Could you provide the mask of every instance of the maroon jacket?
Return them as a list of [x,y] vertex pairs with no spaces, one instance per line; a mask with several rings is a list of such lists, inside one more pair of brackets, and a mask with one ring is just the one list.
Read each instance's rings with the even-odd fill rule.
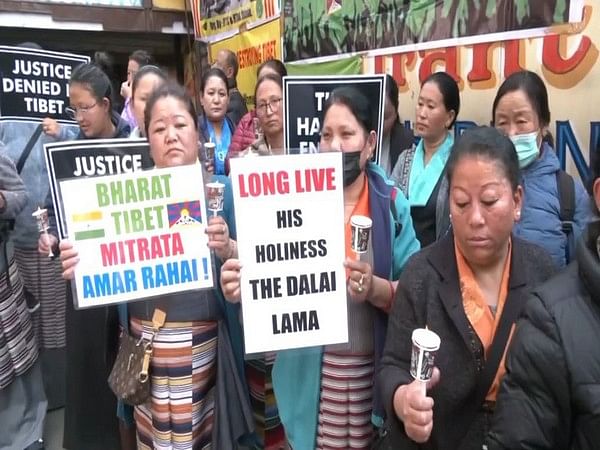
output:
[[238,124],[232,137],[229,149],[229,154],[238,153],[244,150],[248,147],[255,141],[255,137],[253,123],[253,119],[256,117],[254,109],[243,116]]

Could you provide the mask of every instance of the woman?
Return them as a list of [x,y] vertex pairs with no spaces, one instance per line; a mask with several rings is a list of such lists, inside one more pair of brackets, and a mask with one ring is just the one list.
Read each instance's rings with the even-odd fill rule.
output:
[[227,79],[224,73],[219,69],[215,68],[211,68],[203,75],[201,83],[201,103],[204,113],[199,119],[200,139],[202,143],[211,142],[215,144],[214,168],[215,174],[220,175],[225,174],[225,164],[232,136],[235,128],[232,122],[226,115],[229,99],[229,95]]
[[[228,327],[236,324],[237,312],[229,313],[215,289],[176,293],[129,304],[130,330],[134,336],[148,335],[152,329],[151,317],[156,307],[166,311],[167,321],[153,340],[154,351],[150,364],[151,401],[135,407],[135,420],[137,427],[139,449],[170,448],[174,446],[192,449],[211,448],[234,448],[238,439],[252,430],[252,421],[244,392],[239,377],[243,368],[233,363],[240,352],[239,348],[232,350]],[[179,85],[164,84],[154,91],[146,104],[145,121],[151,155],[157,168],[196,164],[198,157],[197,144],[198,140],[197,117],[191,101]],[[229,235],[229,229],[225,217],[232,226],[232,235],[236,232],[232,222],[231,193],[227,177],[216,177],[227,185],[226,208],[221,215],[210,219],[206,231],[209,236],[209,246],[220,259],[236,255],[236,245]],[[65,278],[72,278],[77,261],[77,252],[69,242],[61,241],[61,255]],[[196,359],[201,351],[203,356],[200,362]]]
[[[532,288],[552,275],[554,267],[550,258],[541,248],[511,236],[514,223],[521,217],[522,199],[517,156],[510,140],[493,128],[483,127],[467,131],[454,146],[447,165],[452,232],[414,257],[409,263],[400,278],[397,298],[391,314],[379,378],[388,415],[388,438],[391,448],[418,448],[417,444],[426,443],[428,449],[481,449],[495,401],[498,385],[505,371],[500,361],[504,353],[512,324]],[[410,373],[412,343],[411,336],[414,329],[427,327],[441,337],[441,346],[435,358],[436,371],[427,388],[431,390],[426,398],[422,381],[414,381]]]
[[597,150],[591,160],[592,176],[589,191],[594,200],[595,220],[589,224],[583,238],[578,241],[573,263],[562,273],[538,288],[528,302],[523,316],[517,327],[507,359],[507,372],[500,389],[496,411],[487,443],[489,450],[522,448],[583,450],[597,448],[600,438],[600,413],[598,406],[600,399],[600,350],[598,346],[598,337],[600,333],[600,232],[599,212],[600,204],[600,154]]
[[395,166],[399,156],[403,151],[412,147],[414,142],[414,136],[411,130],[406,128],[401,122],[398,114],[399,102],[399,94],[398,87],[392,75],[386,74],[386,94],[384,114],[383,135],[382,145],[379,164],[389,176]]
[[550,115],[547,90],[541,78],[535,73],[528,71],[521,71],[511,75],[501,84],[493,104],[493,121],[495,126],[510,137],[516,148],[522,173],[521,183],[525,194],[521,220],[515,228],[515,235],[539,245],[546,249],[560,268],[569,263],[577,240],[589,219],[589,199],[582,184],[578,181],[574,182],[575,196],[571,201],[574,208],[573,222],[565,225],[560,217],[561,205],[561,195],[558,177],[561,172],[560,164],[555,152],[545,137],[550,123]]
[[153,64],[153,56],[144,50],[137,50],[130,54],[127,67],[127,79],[121,85],[120,95],[125,99],[125,102],[121,116],[130,126],[132,130],[144,123],[142,119],[141,123],[133,110],[132,104],[133,96],[133,86],[132,84],[136,74],[144,66]]
[[167,81],[167,78],[164,72],[156,66],[150,65],[146,65],[136,72],[131,84],[131,109],[136,123],[139,124],[131,133],[130,137],[135,138],[146,137],[146,132],[144,124],[144,113],[146,104],[148,99],[154,90]]
[[27,194],[26,189],[12,161],[3,154],[4,148],[0,145],[0,449],[42,448],[41,441],[47,404],[43,385],[41,369],[38,359],[38,349],[23,291],[23,285],[13,258],[13,244],[10,240],[10,231],[8,221],[14,219],[27,202]]
[[438,72],[429,76],[421,86],[416,111],[415,132],[421,139],[417,145],[402,153],[392,171],[391,178],[407,197],[411,207],[411,214],[417,237],[423,248],[440,239],[448,230],[448,187],[444,173],[454,140],[452,135],[448,130],[452,128],[459,113],[460,101],[458,86],[454,79],[444,72]]
[[[260,136],[261,129],[256,129],[255,120],[257,117],[256,110],[252,110],[243,116],[237,126],[230,145],[229,150],[231,156],[246,149],[256,141]],[[275,59],[271,59],[262,63],[257,70],[257,80],[268,74],[277,75],[281,78],[287,75],[287,70],[285,66],[280,60]],[[258,89],[258,80],[255,89],[255,104],[259,105],[256,97],[256,93]]]
[[[325,105],[320,147],[322,151],[343,152],[346,253],[345,265],[348,277],[348,310],[350,339],[348,344],[308,349],[282,351],[278,353],[273,371],[273,382],[281,419],[291,446],[295,450],[331,448],[370,448],[373,438],[372,416],[381,417],[380,405],[372,379],[375,366],[381,353],[388,312],[391,306],[397,278],[406,261],[419,247],[414,234],[406,200],[387,180],[382,170],[370,161],[377,140],[369,100],[355,88],[334,89]],[[357,262],[351,247],[350,217],[356,214],[369,215],[373,221],[371,244],[365,259]],[[239,300],[239,260],[228,260],[223,266],[221,282],[226,299]],[[346,400],[336,402],[338,395]]]

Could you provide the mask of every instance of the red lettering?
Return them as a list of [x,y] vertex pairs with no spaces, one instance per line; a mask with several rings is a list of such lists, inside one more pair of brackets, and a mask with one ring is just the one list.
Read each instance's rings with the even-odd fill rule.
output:
[[419,68],[419,79],[421,83],[434,72],[434,66],[438,65],[440,62],[444,62],[444,71],[454,78],[458,83],[460,80],[458,73],[458,56],[456,46],[430,52],[426,51],[420,51],[419,55],[423,58]]
[[505,42],[504,43],[504,77],[507,78],[513,73],[524,70],[521,64],[520,57],[521,59],[521,41],[517,40],[510,40]]
[[489,69],[488,64],[488,54],[491,44],[489,43],[473,44],[472,51],[472,66],[471,70],[467,76],[467,80],[470,82],[477,82],[490,80],[492,77],[492,73]]
[[573,71],[581,64],[590,50],[593,44],[588,36],[582,36],[577,48],[571,57],[567,58],[563,58],[560,51],[561,35],[549,35],[544,37],[543,43],[542,62],[545,67],[550,71],[556,74],[565,74]]
[[277,172],[253,173],[247,175],[245,180],[243,175],[239,175],[240,197],[256,197],[262,195],[288,194],[289,192],[288,174],[284,171]]
[[100,248],[102,259],[102,263],[104,267],[109,266],[115,265],[118,263],[118,259],[117,244],[113,242],[108,244],[100,244]]

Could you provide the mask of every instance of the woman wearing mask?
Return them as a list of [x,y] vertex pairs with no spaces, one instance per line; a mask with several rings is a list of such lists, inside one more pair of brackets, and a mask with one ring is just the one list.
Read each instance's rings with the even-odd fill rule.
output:
[[399,156],[404,150],[412,148],[414,141],[414,136],[412,131],[408,129],[401,123],[398,112],[399,106],[399,91],[395,79],[390,75],[386,73],[386,94],[384,114],[383,136],[382,147],[380,153],[380,165],[388,176],[395,166]]
[[[117,351],[118,323],[116,306],[78,311],[74,309],[71,289],[67,288],[66,332],[67,336],[67,385],[63,447],[70,449],[95,449],[118,448],[120,441],[115,411],[118,404],[106,381],[111,369],[110,359]],[[95,64],[83,64],[73,70],[69,83],[69,112],[79,125],[78,139],[98,139],[125,138],[129,136],[130,128],[112,108],[112,85],[106,74]],[[46,257],[52,247],[54,254],[58,254],[58,241],[52,200],[49,193],[46,201],[51,227],[48,234],[41,234],[38,243],[38,251]],[[46,132],[64,140],[68,137],[66,129],[57,124],[49,123]]]
[[581,234],[589,218],[589,199],[582,184],[578,180],[574,182],[574,197],[564,199],[570,201],[574,210],[572,223],[565,224],[560,216],[561,206],[561,189],[559,179],[561,172],[560,164],[555,152],[548,142],[543,139],[548,130],[550,119],[547,90],[541,78],[535,73],[528,71],[521,71],[511,75],[501,84],[493,104],[493,122],[496,127],[509,136],[516,148],[523,177],[521,181],[524,191],[524,201],[521,220],[515,228],[515,235],[544,247],[551,255],[559,267],[565,266],[570,260],[575,247],[574,243]]
[[132,107],[133,91],[132,83],[138,71],[144,66],[153,64],[152,57],[149,53],[144,50],[135,50],[129,57],[127,68],[127,78],[121,85],[120,95],[125,99],[125,101],[121,117],[128,123],[132,130],[140,126],[143,122],[139,122],[138,118],[134,112]]
[[448,184],[444,175],[447,161],[454,141],[453,136],[449,131],[454,124],[459,113],[460,101],[458,86],[454,79],[444,72],[438,72],[429,76],[423,83],[419,94],[416,112],[415,132],[421,139],[418,144],[400,155],[390,177],[405,194],[411,206],[411,214],[417,237],[423,248],[440,239],[448,230]]
[[227,79],[224,73],[218,68],[211,68],[203,75],[201,85],[201,103],[204,113],[199,119],[200,139],[202,143],[211,142],[215,144],[214,168],[214,173],[218,175],[222,175],[226,172],[225,165],[232,136],[235,130],[235,127],[230,119],[226,116],[229,99],[229,92],[227,86]]
[[[242,373],[240,342],[232,342],[229,337],[230,326],[239,326],[236,313],[230,314],[216,289],[176,293],[129,304],[130,328],[133,335],[137,337],[151,332],[152,326],[151,318],[156,307],[166,312],[166,321],[153,340],[153,354],[150,364],[151,401],[135,407],[135,419],[137,427],[139,449],[173,448],[199,449],[206,448],[235,448],[238,439],[254,428],[244,392],[231,388],[243,386],[238,376]],[[145,122],[151,154],[157,168],[196,164],[198,158],[197,144],[198,140],[197,117],[192,103],[180,86],[166,84],[159,87],[148,100],[145,112]],[[206,231],[209,236],[209,246],[220,260],[235,255],[235,242],[230,238],[228,223],[232,224],[231,234],[235,234],[230,186],[226,177],[215,177],[226,184],[225,209],[216,217],[210,219]],[[65,278],[71,279],[78,260],[76,251],[68,241],[61,241],[61,254]],[[238,367],[231,362],[240,361]],[[229,322],[230,316],[236,319]],[[203,357],[197,360],[201,352]]]
[[600,221],[598,221],[600,205],[600,153],[596,150],[591,161],[592,176],[589,190],[594,202],[596,220],[590,223],[582,238],[578,241],[573,263],[562,273],[538,288],[528,302],[523,316],[517,327],[507,359],[507,373],[500,389],[496,411],[487,443],[488,450],[513,449],[520,448],[590,450],[598,447],[600,440],[600,412],[598,408],[600,401],[600,349],[598,345],[600,331]]
[[[256,109],[245,114],[237,125],[235,132],[232,138],[231,144],[229,149],[231,158],[237,153],[246,149],[255,142],[261,133],[263,129],[257,129],[255,119],[257,118]],[[279,76],[281,78],[287,75],[287,70],[282,62],[276,59],[272,59],[266,61],[260,65],[257,71],[257,80],[268,74]],[[256,92],[258,89],[258,80],[255,89],[255,104],[258,105],[258,101],[256,98]]]
[[[554,264],[543,249],[511,236],[514,224],[522,214],[522,195],[517,157],[510,140],[491,127],[469,129],[455,144],[447,164],[452,232],[422,251],[411,260],[400,277],[398,294],[391,314],[379,378],[388,416],[388,448],[419,448],[418,443],[432,449],[480,450],[494,408],[498,385],[504,373],[504,365],[501,361],[509,339],[511,327],[531,290],[554,273]],[[441,345],[435,358],[436,369],[427,385],[411,376],[412,331],[426,326],[441,338]]]
[[[382,347],[388,312],[391,307],[397,279],[408,258],[420,248],[415,237],[406,200],[388,181],[382,170],[370,160],[377,140],[369,100],[354,88],[338,88],[333,91],[325,105],[320,147],[321,151],[343,152],[346,253],[345,265],[348,278],[348,298],[349,344],[278,352],[273,372],[273,383],[281,418],[289,443],[294,450],[333,448],[369,449],[374,439],[372,419],[382,417],[381,405],[373,383],[373,375]],[[356,214],[367,215],[373,219],[372,238],[365,260],[357,261],[351,247],[350,217]],[[230,259],[223,265],[221,283],[226,299],[239,302],[240,261]],[[344,401],[337,402],[337,397],[343,397]]]

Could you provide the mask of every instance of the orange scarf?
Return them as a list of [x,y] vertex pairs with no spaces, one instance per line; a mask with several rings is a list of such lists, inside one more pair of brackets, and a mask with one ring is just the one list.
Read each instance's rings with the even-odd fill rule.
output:
[[[369,194],[369,189],[366,175],[364,178],[364,184],[358,200],[349,218],[345,223],[345,253],[347,258],[355,259],[357,254],[352,250],[351,227],[350,219],[354,215],[360,215],[370,217]],[[369,238],[372,239],[372,234]]]
[[[454,244],[464,310],[467,317],[482,343],[486,357],[491,345],[500,320],[508,292],[508,285],[510,273],[511,251],[511,244],[509,240],[509,249],[503,271],[498,297],[496,313],[494,317],[472,271],[456,243]],[[495,401],[501,379],[505,373],[505,362],[506,348],[494,379],[486,397],[487,401]],[[507,344],[507,349],[512,337],[512,329]]]

